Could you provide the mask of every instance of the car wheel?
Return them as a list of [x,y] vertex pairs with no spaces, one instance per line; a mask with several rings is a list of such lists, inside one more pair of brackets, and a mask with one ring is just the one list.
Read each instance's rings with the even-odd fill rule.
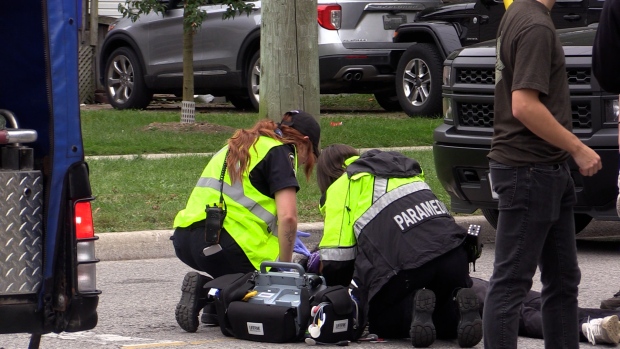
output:
[[115,50],[110,56],[106,64],[105,77],[105,83],[106,91],[109,103],[116,109],[143,109],[147,107],[152,99],[152,94],[146,86],[143,79],[144,75],[136,55],[130,48],[122,47]]
[[226,99],[237,109],[242,110],[253,110],[255,109],[253,104],[250,98],[245,96],[231,95],[227,96],[226,95]]
[[399,61],[396,73],[396,90],[398,99],[403,111],[410,116],[440,116],[442,111],[441,80],[443,61],[438,51],[434,45],[425,43],[414,44],[405,51]]
[[498,218],[499,214],[499,210],[495,209],[481,209],[481,211],[483,215],[489,224],[495,229],[497,229]]
[[[586,214],[574,213],[575,229],[575,233],[577,234],[584,230],[591,221],[592,217]],[[495,209],[481,209],[483,215],[487,221],[492,227],[496,229],[498,221],[499,214],[499,210]]]
[[386,111],[393,112],[402,111],[402,107],[400,105],[397,95],[393,92],[384,92],[380,93],[375,93],[374,95],[375,99],[380,106]]
[[252,105],[255,110],[259,110],[260,72],[260,51],[257,51],[252,57],[250,61],[248,66],[248,70],[246,75],[247,87],[247,91],[249,99]]
[[592,220],[592,217],[586,214],[580,214],[576,213],[574,214],[575,226],[575,231],[577,235],[579,233],[587,227]]

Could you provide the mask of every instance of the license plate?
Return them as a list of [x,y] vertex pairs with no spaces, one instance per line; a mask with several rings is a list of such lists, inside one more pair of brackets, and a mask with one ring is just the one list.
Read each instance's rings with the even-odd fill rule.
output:
[[492,196],[493,199],[498,200],[499,198],[498,194],[493,190],[493,186],[491,176],[489,172],[488,177],[488,179]]
[[383,19],[384,29],[387,30],[392,30],[396,29],[400,24],[406,23],[406,15],[383,15]]

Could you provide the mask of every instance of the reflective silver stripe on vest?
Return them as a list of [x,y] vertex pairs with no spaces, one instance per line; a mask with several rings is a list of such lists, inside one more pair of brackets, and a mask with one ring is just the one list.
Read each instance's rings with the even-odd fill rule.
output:
[[[266,222],[273,235],[277,236],[277,217],[265,209],[256,202],[245,195],[241,182],[237,181],[233,186],[224,183],[223,188],[223,192],[237,203],[248,209],[252,213],[265,222]],[[197,187],[205,187],[214,189],[219,192],[221,185],[219,179],[202,177],[198,180]]]
[[376,202],[379,198],[387,192],[387,187],[388,179],[386,178],[379,177],[375,177],[373,192],[373,198],[372,203]]
[[369,209],[354,223],[354,232],[357,240],[363,228],[373,219],[386,207],[391,203],[399,198],[421,190],[431,190],[428,184],[424,182],[413,182],[401,186],[388,192],[377,201],[373,203]]
[[322,248],[318,251],[320,251],[320,256],[322,261],[347,261],[354,260],[357,255],[357,246],[352,246],[354,247],[342,248],[343,247],[337,248]]

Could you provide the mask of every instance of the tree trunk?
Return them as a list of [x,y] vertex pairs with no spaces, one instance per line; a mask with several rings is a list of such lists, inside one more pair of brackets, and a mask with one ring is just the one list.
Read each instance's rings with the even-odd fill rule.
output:
[[260,109],[259,113],[261,118],[269,118],[279,121],[284,112],[295,109],[305,110],[319,119],[320,107],[320,90],[319,83],[318,50],[317,0],[263,0],[261,14],[261,64]]
[[[187,28],[184,20],[183,41],[183,99],[181,111],[181,123],[194,123],[195,121],[194,83],[193,58],[193,44],[194,32],[192,27]],[[184,9],[184,19],[187,14]]]

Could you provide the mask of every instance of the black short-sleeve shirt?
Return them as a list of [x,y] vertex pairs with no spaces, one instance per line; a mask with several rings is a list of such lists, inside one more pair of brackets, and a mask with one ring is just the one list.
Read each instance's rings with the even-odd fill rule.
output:
[[264,195],[274,198],[275,192],[290,187],[295,187],[298,192],[299,184],[296,178],[295,160],[294,159],[295,153],[292,145],[282,145],[271,148],[267,154],[252,170],[249,176],[251,184],[260,192]]
[[569,155],[566,151],[556,147],[534,134],[512,114],[512,92],[521,89],[531,89],[539,91],[540,100],[560,124],[568,130],[572,130],[572,121],[570,97],[566,72],[564,52],[548,10],[543,4],[535,0],[515,0],[504,15],[498,30],[496,72],[496,85],[494,103],[494,134],[489,158],[511,166],[521,166],[533,163],[558,163],[567,159]]

